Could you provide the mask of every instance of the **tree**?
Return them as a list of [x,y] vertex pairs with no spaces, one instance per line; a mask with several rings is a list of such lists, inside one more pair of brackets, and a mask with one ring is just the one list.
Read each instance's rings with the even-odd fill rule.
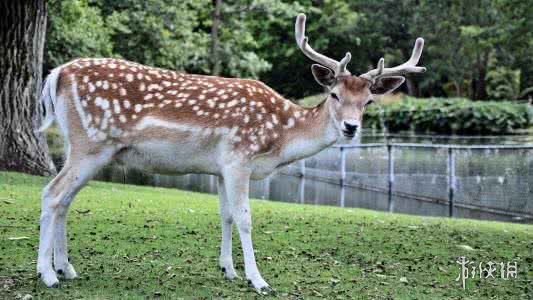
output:
[[211,62],[209,58],[210,48],[209,28],[206,20],[210,19],[210,2],[206,0],[185,0],[181,1],[167,0],[126,0],[122,1],[106,0],[99,0],[95,2],[101,11],[106,25],[112,30],[111,39],[113,46],[113,55],[140,63],[180,71],[185,71],[193,73],[209,73]]
[[44,0],[29,0],[25,1],[1,1],[0,6],[0,60],[0,131],[2,135],[0,142],[0,170],[8,170],[17,171],[40,175],[50,175],[56,172],[48,153],[48,148],[43,134],[35,131],[41,121],[42,109],[37,100],[41,88],[43,51],[46,27],[47,7]]
[[220,75],[221,65],[219,55],[219,44],[220,42],[218,34],[221,21],[221,16],[220,11],[222,3],[222,0],[213,0],[212,24],[211,29],[211,59],[212,63],[211,74],[216,76]]
[[48,0],[49,27],[46,40],[45,62],[44,66],[45,72],[53,68],[79,57],[108,57],[112,56],[112,47],[111,38],[112,30],[105,23],[99,8],[94,6],[90,6],[87,0],[74,0],[68,1],[52,0]]
[[311,62],[298,51],[294,41],[294,20],[297,13],[305,12],[309,18],[308,29],[311,45],[329,56],[339,58],[349,51],[353,54],[349,68],[355,75],[375,67],[379,58],[385,56],[386,65],[391,66],[405,61],[409,57],[415,37],[422,36],[427,41],[421,63],[429,69],[423,76],[409,76],[402,90],[417,96],[460,96],[481,99],[491,98],[505,81],[495,80],[494,75],[520,71],[519,81],[520,98],[530,96],[533,83],[533,17],[533,6],[522,0],[386,0],[382,1],[308,0],[125,0],[121,1],[107,0],[49,0],[51,17],[46,62],[52,67],[78,56],[108,56],[121,57],[141,63],[192,73],[213,74],[224,76],[259,78],[286,96],[296,98],[321,92],[320,86],[316,85],[309,69]]

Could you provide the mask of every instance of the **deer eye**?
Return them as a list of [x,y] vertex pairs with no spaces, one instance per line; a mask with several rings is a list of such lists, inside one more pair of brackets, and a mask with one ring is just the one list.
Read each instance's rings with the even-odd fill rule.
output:
[[364,106],[366,107],[375,102],[374,101],[373,99],[369,99]]
[[340,101],[340,100],[336,94],[335,93],[331,93],[330,96],[335,99],[335,100]]

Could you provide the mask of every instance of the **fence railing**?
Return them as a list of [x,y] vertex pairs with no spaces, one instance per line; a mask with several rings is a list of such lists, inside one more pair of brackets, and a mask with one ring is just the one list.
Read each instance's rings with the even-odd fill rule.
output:
[[[504,149],[533,150],[533,144],[511,145],[467,145],[445,144],[425,144],[403,143],[372,143],[368,144],[340,144],[334,145],[331,147],[339,150],[339,167],[338,171],[339,175],[340,194],[339,205],[343,207],[345,202],[346,186],[354,187],[346,183],[346,154],[347,150],[352,149],[385,148],[387,152],[387,182],[388,206],[388,211],[392,213],[395,209],[395,190],[395,149],[404,148],[425,148],[442,149],[447,151],[446,174],[447,181],[446,185],[447,193],[448,216],[453,218],[456,205],[455,200],[457,179],[456,172],[456,151],[463,150],[499,150]],[[305,160],[301,160],[298,164],[298,175],[300,179],[299,192],[299,201],[303,203],[305,198],[305,182],[308,177],[306,174],[306,165]],[[462,204],[459,205],[464,208],[472,208],[488,212],[495,212],[503,214],[507,213],[511,216],[519,216],[532,219],[533,215],[526,212],[507,212],[487,207],[476,207],[476,205]],[[313,176],[309,179],[318,180],[317,176]],[[285,175],[295,175],[285,173]]]

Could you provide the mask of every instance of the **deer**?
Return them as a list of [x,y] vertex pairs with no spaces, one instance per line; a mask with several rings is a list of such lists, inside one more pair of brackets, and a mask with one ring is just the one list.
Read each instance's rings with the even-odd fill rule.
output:
[[232,253],[232,229],[234,224],[239,235],[243,253],[245,276],[251,286],[262,294],[273,290],[258,270],[252,242],[252,222],[249,198],[249,181],[262,179],[290,163],[315,154],[339,141],[350,142],[361,130],[363,112],[374,100],[374,96],[391,92],[403,83],[407,74],[424,72],[426,68],[417,66],[425,41],[418,37],[409,61],[395,67],[384,68],[384,58],[380,59],[376,68],[358,76],[352,75],[346,67],[352,57],[349,52],[339,61],[316,52],[308,43],[305,33],[306,14],[299,14],[296,19],[295,34],[297,45],[304,55],[316,63],[310,67],[315,80],[329,92],[324,100],[314,107],[304,108],[286,99],[265,84],[256,80],[187,74],[113,58],[79,58],[53,69],[47,77],[39,100],[45,111],[40,131],[45,131],[54,121],[65,138],[65,160],[63,168],[43,190],[42,197],[37,272],[42,282],[48,287],[58,287],[58,274],[65,279],[73,279],[79,276],[68,259],[66,221],[68,210],[76,195],[102,167],[112,162],[147,171],[163,174],[203,173],[217,176],[221,230],[219,265],[226,279],[232,280],[240,278],[234,267]]

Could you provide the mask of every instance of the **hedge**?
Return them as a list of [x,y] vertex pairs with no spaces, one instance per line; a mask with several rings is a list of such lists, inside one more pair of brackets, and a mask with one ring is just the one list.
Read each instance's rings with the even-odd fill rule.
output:
[[379,104],[370,106],[364,116],[364,128],[382,129],[385,125],[388,131],[393,132],[408,130],[419,132],[429,132],[451,134],[499,134],[510,133],[518,129],[526,129],[533,125],[533,107],[527,103],[492,101],[474,101],[462,98],[433,98],[423,99],[404,96],[401,100],[386,104]]

